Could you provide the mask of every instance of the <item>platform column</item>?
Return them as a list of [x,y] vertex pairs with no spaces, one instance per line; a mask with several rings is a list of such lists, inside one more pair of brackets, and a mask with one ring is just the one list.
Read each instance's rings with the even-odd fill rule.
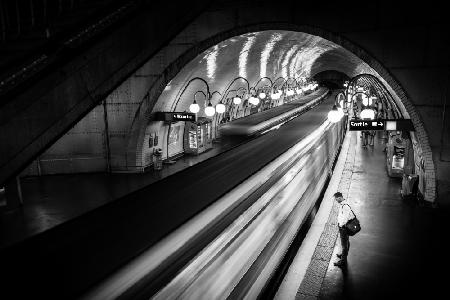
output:
[[21,190],[20,179],[19,177],[16,177],[6,182],[5,188],[5,192],[6,204],[7,209],[15,209],[20,207],[23,203],[22,192]]

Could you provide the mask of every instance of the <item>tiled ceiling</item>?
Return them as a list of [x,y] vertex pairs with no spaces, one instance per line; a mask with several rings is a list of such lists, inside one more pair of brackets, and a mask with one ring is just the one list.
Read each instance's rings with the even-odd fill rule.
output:
[[[247,79],[252,87],[262,77],[267,76],[273,80],[281,76],[286,78],[291,77],[304,77],[309,78],[320,72],[327,70],[334,70],[344,73],[350,77],[363,73],[375,73],[371,68],[355,55],[338,45],[320,37],[300,32],[269,30],[249,33],[227,39],[201,53],[184,67],[169,83],[159,99],[154,110],[171,110],[182,111],[187,110],[193,99],[193,94],[199,90],[206,92],[206,85],[200,80],[195,80],[186,89],[182,95],[179,95],[191,78],[198,77],[203,79],[209,84],[210,92],[215,91],[223,93],[234,78],[241,76]],[[245,81],[239,80],[232,85],[231,90],[245,85]],[[213,106],[220,99],[217,95],[213,99]],[[198,101],[202,101],[203,96],[199,94]]]

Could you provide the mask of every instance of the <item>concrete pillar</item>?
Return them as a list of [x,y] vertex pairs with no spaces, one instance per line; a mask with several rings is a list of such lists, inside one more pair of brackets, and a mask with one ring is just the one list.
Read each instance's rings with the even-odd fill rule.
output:
[[22,193],[21,189],[20,180],[19,176],[14,178],[6,182],[5,187],[5,193],[6,203],[7,209],[15,209],[20,207],[23,203]]

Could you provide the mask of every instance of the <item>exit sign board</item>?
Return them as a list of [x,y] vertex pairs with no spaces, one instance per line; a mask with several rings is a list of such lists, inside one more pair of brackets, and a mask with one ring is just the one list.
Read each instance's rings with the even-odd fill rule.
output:
[[385,130],[385,124],[383,120],[367,120],[351,119],[350,122],[349,130],[352,131],[373,130]]
[[351,131],[374,130],[400,131],[415,131],[414,127],[410,119],[385,119],[371,120],[351,119],[349,123],[350,123],[349,130]]

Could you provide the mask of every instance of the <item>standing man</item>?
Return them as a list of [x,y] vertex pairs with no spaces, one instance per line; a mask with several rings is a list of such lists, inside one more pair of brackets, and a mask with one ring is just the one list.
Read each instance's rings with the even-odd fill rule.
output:
[[339,206],[338,218],[337,216],[340,237],[341,243],[341,253],[336,256],[340,259],[334,263],[335,266],[342,267],[346,265],[348,253],[350,247],[349,236],[344,226],[347,222],[355,217],[350,207],[345,200],[341,192],[337,192],[333,195]]

